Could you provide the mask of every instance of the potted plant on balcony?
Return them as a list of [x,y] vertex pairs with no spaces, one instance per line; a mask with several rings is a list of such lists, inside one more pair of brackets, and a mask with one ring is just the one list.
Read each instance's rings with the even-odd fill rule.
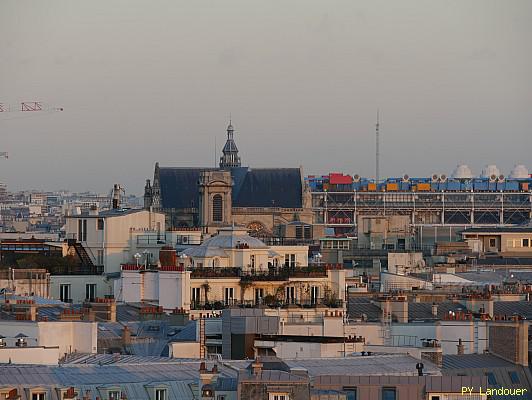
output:
[[248,288],[252,286],[252,282],[247,280],[240,280],[239,284],[240,288],[241,303],[244,304],[245,300],[245,293]]
[[201,286],[203,288],[204,292],[205,300],[205,304],[208,304],[209,302],[208,298],[208,294],[211,288],[208,282],[204,282]]

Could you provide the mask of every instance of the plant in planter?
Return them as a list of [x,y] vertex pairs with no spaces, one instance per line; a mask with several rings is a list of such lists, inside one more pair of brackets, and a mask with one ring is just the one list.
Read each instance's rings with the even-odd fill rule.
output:
[[246,281],[242,280],[239,282],[241,297],[241,303],[244,303],[245,299],[245,293],[248,288],[252,286],[252,282],[250,281],[244,280]]
[[274,306],[277,302],[277,300],[275,296],[271,294],[267,294],[269,295],[264,296],[262,300],[264,305],[270,306]]
[[208,282],[206,282],[201,285],[202,289],[203,287],[205,298],[205,303],[209,303],[208,296],[208,294],[211,288]]

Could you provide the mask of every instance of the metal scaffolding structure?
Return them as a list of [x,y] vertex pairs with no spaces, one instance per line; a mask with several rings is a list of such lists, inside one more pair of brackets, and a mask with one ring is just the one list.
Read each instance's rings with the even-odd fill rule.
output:
[[379,192],[357,191],[346,192],[316,191],[312,193],[312,203],[315,223],[333,227],[355,227],[357,215],[377,216],[398,215],[409,215],[412,225],[442,225],[446,226],[461,225],[513,225],[525,222],[532,216],[532,192],[476,192],[472,191],[464,192]]

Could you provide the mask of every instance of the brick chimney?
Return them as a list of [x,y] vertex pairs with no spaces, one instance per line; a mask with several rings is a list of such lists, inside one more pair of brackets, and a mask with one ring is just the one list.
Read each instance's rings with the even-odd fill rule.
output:
[[122,337],[123,345],[127,345],[131,344],[131,332],[128,326],[125,326],[122,333]]

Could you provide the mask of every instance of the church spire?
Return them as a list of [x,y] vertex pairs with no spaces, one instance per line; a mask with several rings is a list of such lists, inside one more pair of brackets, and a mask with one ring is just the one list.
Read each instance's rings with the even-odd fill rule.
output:
[[220,159],[220,169],[226,169],[241,166],[240,158],[238,155],[238,149],[235,143],[233,138],[234,130],[231,117],[230,116],[229,124],[227,128],[227,140],[222,151],[224,153]]

